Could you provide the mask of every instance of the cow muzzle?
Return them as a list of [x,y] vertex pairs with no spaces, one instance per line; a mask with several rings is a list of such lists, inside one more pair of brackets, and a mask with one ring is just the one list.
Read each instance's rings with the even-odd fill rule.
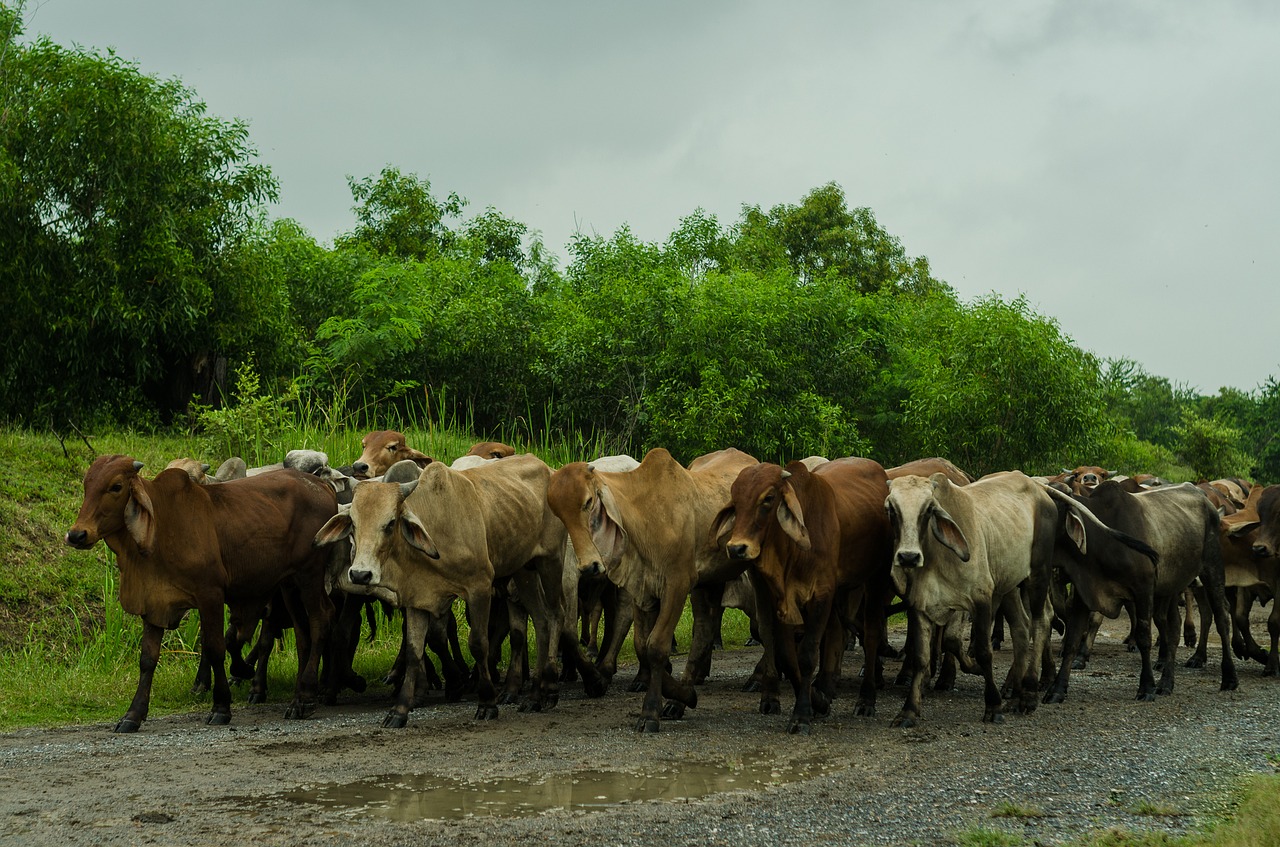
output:
[[1261,543],[1257,543],[1252,546],[1252,553],[1255,558],[1268,558],[1273,556],[1274,552],[1270,545]]
[[726,552],[729,558],[733,560],[749,560],[755,558],[750,547],[747,543],[729,543],[726,547]]
[[580,575],[589,575],[594,576],[604,574],[604,568],[602,562],[597,559],[583,565],[579,569]]
[[361,570],[351,569],[348,573],[349,578],[352,583],[356,585],[368,585],[372,584],[373,578],[373,572],[369,570]]
[[91,540],[87,530],[74,528],[66,533],[65,541],[68,545],[81,550],[86,550],[91,548],[96,543],[96,539]]
[[904,551],[896,552],[895,562],[899,567],[906,568],[917,568],[922,566],[923,562],[923,555],[918,551]]

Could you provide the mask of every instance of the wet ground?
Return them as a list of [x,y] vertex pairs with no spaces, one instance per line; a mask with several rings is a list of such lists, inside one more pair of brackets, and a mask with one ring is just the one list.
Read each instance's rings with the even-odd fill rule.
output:
[[[875,718],[852,716],[853,680],[810,738],[786,735],[787,716],[760,716],[757,696],[739,690],[759,655],[756,647],[717,653],[711,679],[700,691],[699,707],[650,737],[633,732],[642,696],[625,691],[629,668],[603,699],[588,699],[570,684],[554,711],[526,715],[504,706],[497,722],[476,723],[472,703],[448,704],[437,694],[399,730],[380,726],[389,701],[381,685],[299,722],[281,719],[282,703],[246,706],[239,691],[230,726],[205,727],[202,713],[149,720],[136,735],[114,735],[107,724],[13,732],[0,737],[0,843],[8,844],[500,844],[520,842],[573,844],[938,844],[979,828],[1004,830],[1043,844],[1064,844],[1083,833],[1107,827],[1182,832],[1205,825],[1229,810],[1243,775],[1272,769],[1280,743],[1280,680],[1262,678],[1260,665],[1241,665],[1240,691],[1219,692],[1217,668],[1179,670],[1175,692],[1155,703],[1136,703],[1137,658],[1118,644],[1119,623],[1107,622],[1091,667],[1073,675],[1068,702],[983,725],[980,679],[962,676],[956,691],[927,695],[921,725],[907,730],[889,727],[906,689],[883,689]],[[1007,651],[997,654],[998,671],[1010,659]],[[845,673],[858,672],[851,656]]]

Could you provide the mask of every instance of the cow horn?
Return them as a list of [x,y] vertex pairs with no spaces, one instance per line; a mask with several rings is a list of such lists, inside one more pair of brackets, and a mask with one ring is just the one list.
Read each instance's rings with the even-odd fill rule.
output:
[[407,498],[417,487],[419,480],[415,480],[405,483],[399,484],[400,492],[400,499],[403,500]]
[[792,473],[784,469],[781,473],[781,479],[786,479],[790,478]]
[[133,464],[133,468],[135,472],[140,471],[144,466],[144,462],[134,460]]

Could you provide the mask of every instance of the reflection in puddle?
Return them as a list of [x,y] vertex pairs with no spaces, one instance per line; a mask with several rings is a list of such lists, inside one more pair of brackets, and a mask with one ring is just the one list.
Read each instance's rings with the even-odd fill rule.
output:
[[444,820],[483,816],[513,817],[537,814],[550,809],[589,810],[634,802],[698,798],[729,791],[758,791],[765,787],[810,779],[828,771],[828,766],[820,761],[779,766],[758,759],[719,764],[672,762],[656,773],[637,774],[612,771],[585,771],[551,775],[537,783],[519,779],[504,779],[470,782],[425,774],[389,775],[346,784],[331,783],[279,794],[275,798],[356,814],[368,814],[397,821]]

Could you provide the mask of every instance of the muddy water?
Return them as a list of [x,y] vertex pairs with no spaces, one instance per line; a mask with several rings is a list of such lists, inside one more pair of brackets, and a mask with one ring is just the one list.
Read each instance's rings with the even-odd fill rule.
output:
[[534,815],[551,809],[588,810],[639,802],[695,799],[718,793],[760,791],[767,787],[810,779],[829,771],[826,762],[808,762],[801,765],[774,765],[757,754],[732,763],[669,762],[654,771],[638,773],[602,770],[588,770],[551,775],[541,782],[517,779],[463,781],[426,774],[391,775],[348,783],[330,783],[264,798],[313,805],[355,816],[367,815],[403,822],[422,820],[451,820],[476,817],[514,817]]

